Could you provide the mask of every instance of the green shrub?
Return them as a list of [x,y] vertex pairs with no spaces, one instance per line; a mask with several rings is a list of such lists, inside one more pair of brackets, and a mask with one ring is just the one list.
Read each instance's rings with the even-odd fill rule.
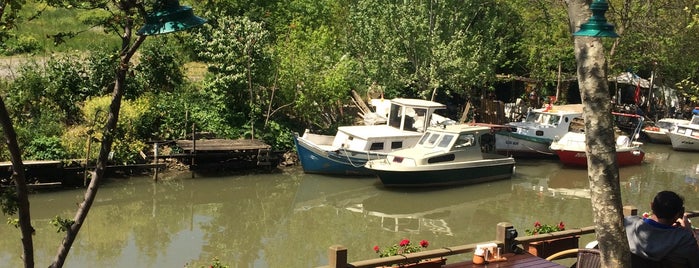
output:
[[40,160],[60,160],[65,158],[66,152],[61,144],[60,138],[55,136],[48,137],[44,136],[38,136],[32,140],[25,146],[23,159]]

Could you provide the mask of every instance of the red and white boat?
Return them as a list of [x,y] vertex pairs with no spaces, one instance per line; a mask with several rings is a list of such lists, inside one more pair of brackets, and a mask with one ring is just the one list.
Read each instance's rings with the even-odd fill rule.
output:
[[[568,132],[559,139],[552,142],[549,148],[557,154],[561,162],[565,165],[583,167],[587,167],[587,158],[585,150],[585,134],[581,132]],[[645,154],[641,147],[644,144],[635,140],[639,137],[640,127],[643,123],[642,117],[635,115],[622,114],[625,116],[632,116],[640,118],[639,125],[633,133],[633,139],[625,135],[618,136],[616,140],[616,153],[618,166],[638,165],[642,163],[644,158]]]

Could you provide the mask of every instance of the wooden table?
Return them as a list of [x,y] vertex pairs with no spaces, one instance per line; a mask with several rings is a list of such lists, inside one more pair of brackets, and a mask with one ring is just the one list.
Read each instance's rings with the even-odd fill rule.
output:
[[494,268],[501,267],[520,268],[531,267],[554,268],[567,268],[567,267],[544,259],[533,255],[528,253],[518,254],[509,253],[502,255],[507,258],[507,261],[489,263],[487,264],[482,264],[478,265],[474,264],[470,261],[454,263],[449,264],[442,266],[445,268],[488,268],[486,267]]

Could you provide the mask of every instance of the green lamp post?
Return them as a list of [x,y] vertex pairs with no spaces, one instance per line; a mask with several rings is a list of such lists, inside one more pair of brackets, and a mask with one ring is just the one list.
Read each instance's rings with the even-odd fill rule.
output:
[[162,34],[184,30],[204,24],[207,20],[194,15],[192,8],[188,6],[180,6],[179,1],[177,0],[163,0],[155,4],[153,11],[148,14],[145,20],[145,25],[136,33],[139,35],[153,35]]
[[593,14],[592,15],[588,22],[581,24],[579,30],[572,35],[577,36],[600,37],[610,37],[615,38],[619,37],[617,33],[616,34],[614,30],[614,26],[608,23],[604,15],[608,9],[608,5],[606,1],[602,0],[594,0],[589,7]]

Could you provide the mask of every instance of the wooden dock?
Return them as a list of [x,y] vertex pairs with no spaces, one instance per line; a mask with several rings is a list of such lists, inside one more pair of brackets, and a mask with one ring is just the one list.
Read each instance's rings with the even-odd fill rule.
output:
[[153,157],[158,158],[173,158],[177,159],[192,169],[199,169],[204,168],[209,169],[248,168],[261,167],[271,168],[273,160],[277,159],[271,155],[271,146],[257,139],[198,139],[196,140],[178,140],[174,141],[175,147],[179,149],[177,153],[159,155]]

